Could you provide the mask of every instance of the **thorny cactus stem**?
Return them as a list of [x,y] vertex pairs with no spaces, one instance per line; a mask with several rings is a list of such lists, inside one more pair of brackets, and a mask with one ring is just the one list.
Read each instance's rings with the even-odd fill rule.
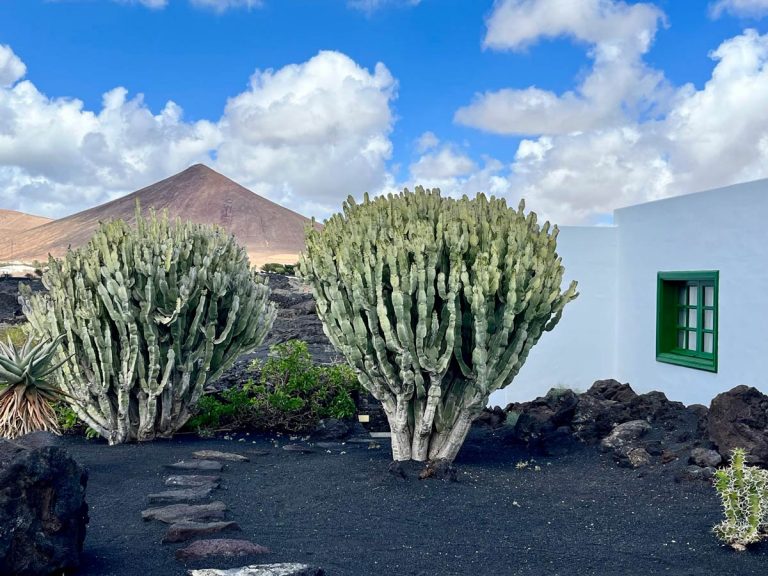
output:
[[491,393],[508,385],[520,370],[530,350],[545,330],[551,330],[560,319],[565,305],[577,296],[575,282],[561,291],[564,269],[556,252],[557,227],[538,226],[535,213],[525,215],[522,201],[517,211],[508,207],[503,199],[478,195],[475,199],[442,198],[438,190],[427,191],[418,186],[415,191],[356,202],[350,197],[344,204],[342,213],[329,218],[322,230],[308,229],[306,250],[300,260],[300,275],[311,285],[326,335],[357,373],[360,384],[382,402],[391,429],[394,460],[454,460],[474,420],[486,404]]
[[761,540],[764,536],[763,532],[768,524],[768,471],[755,467],[746,465],[746,453],[741,447],[733,450],[730,467],[717,470],[714,485],[722,501],[725,520],[714,527],[713,531],[716,536],[737,550],[744,550],[747,545]]

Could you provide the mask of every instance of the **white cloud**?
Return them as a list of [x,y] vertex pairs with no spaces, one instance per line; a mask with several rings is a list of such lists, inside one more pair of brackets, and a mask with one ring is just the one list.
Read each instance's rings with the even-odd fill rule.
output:
[[444,146],[440,150],[422,155],[418,160],[410,166],[410,172],[413,178],[420,181],[433,180],[443,180],[465,176],[476,170],[476,166],[473,160],[466,155],[458,152],[449,146]]
[[248,9],[257,8],[263,6],[263,0],[189,0],[192,5],[197,7],[211,9],[217,12],[223,12],[230,9],[241,8]]
[[168,0],[112,0],[124,4],[138,4],[146,7],[152,9],[161,9],[165,8],[168,4]]
[[26,66],[15,54],[12,49],[8,46],[0,44],[0,88],[9,86],[24,76],[26,72]]
[[420,4],[421,0],[348,0],[347,4],[349,7],[370,13],[374,11],[391,5],[398,6],[416,6]]
[[486,47],[499,50],[521,50],[544,38],[566,36],[588,45],[590,57],[594,60],[593,68],[576,90],[559,94],[533,86],[521,89],[505,89],[477,94],[471,104],[458,110],[454,117],[458,123],[501,134],[535,135],[540,134],[564,134],[623,122],[628,113],[658,113],[663,103],[660,96],[665,90],[663,75],[647,67],[641,60],[650,47],[659,22],[664,20],[664,14],[650,3],[629,5],[611,0],[585,0],[578,2],[563,2],[559,0],[503,0],[497,4],[487,22]]
[[577,133],[538,137],[521,141],[507,176],[513,189],[528,199],[528,206],[560,224],[591,223],[618,207],[768,176],[768,60],[768,35],[761,36],[751,29],[742,34],[723,43],[710,55],[716,63],[710,79],[700,91],[686,84],[675,91],[670,108],[663,118],[649,120],[636,117],[621,124]]
[[421,153],[434,148],[441,142],[434,133],[430,131],[426,131],[416,140],[416,150]]
[[746,17],[752,17],[759,18],[768,14],[768,0],[719,0],[710,6],[710,14],[716,19],[726,12],[737,16]]
[[341,196],[382,185],[386,178],[386,162],[392,152],[389,137],[392,121],[389,103],[395,97],[396,83],[385,66],[378,64],[372,74],[341,53],[323,51],[307,62],[272,71],[256,71],[247,90],[231,98],[219,119],[186,122],[179,106],[169,101],[159,113],[153,113],[139,95],[129,99],[126,89],[118,87],[105,94],[100,111],[86,110],[80,100],[46,97],[29,80],[19,81],[24,67],[8,48],[3,46],[0,77],[16,80],[0,88],[0,206],[56,217],[95,205],[154,182],[197,162],[205,162],[257,192],[302,211],[310,208],[317,216],[335,209]]

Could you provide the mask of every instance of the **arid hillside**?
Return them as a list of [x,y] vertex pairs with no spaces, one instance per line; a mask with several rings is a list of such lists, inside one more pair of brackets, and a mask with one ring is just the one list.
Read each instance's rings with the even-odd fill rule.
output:
[[42,217],[11,210],[0,209],[0,252],[4,253],[4,258],[10,260],[15,258],[13,254],[17,240],[16,236],[21,232],[52,222],[49,218]]
[[77,247],[86,243],[100,222],[117,218],[133,221],[137,199],[144,211],[150,208],[168,211],[170,216],[202,223],[219,225],[234,233],[240,243],[246,246],[253,263],[275,262],[294,263],[304,246],[304,228],[310,221],[301,215],[259,196],[233,181],[202,164],[198,164],[166,179],[118,199],[55,221],[45,221],[33,229],[4,231],[0,219],[0,260],[45,261],[49,253],[55,256],[64,254],[68,246]]

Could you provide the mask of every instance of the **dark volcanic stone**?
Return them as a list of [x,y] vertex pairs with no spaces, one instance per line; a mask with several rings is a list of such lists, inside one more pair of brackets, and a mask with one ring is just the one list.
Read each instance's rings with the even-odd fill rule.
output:
[[721,455],[717,451],[700,447],[692,449],[689,459],[689,463],[702,467],[716,467],[721,464],[722,460]]
[[217,487],[220,485],[221,477],[213,475],[178,475],[168,477],[165,481],[165,486],[180,487]]
[[47,575],[77,568],[79,564],[88,521],[88,509],[85,499],[88,472],[73,460],[63,448],[46,445],[49,441],[44,433],[21,438],[17,441],[0,441],[0,554],[0,574],[23,576]]
[[193,458],[201,460],[220,460],[234,462],[249,462],[249,458],[240,454],[211,450],[201,450],[193,452]]
[[211,460],[199,460],[185,461],[183,460],[166,466],[166,468],[177,470],[211,471],[216,472],[223,470],[224,465],[220,462]]
[[430,461],[419,475],[419,479],[424,479],[431,478],[439,480],[454,482],[458,480],[457,475],[457,471],[450,461],[443,459],[433,461]]
[[234,539],[211,539],[207,540],[199,540],[192,543],[186,547],[176,551],[175,556],[178,560],[182,561],[199,560],[213,556],[230,557],[254,555],[269,553],[270,549],[246,540]]
[[331,418],[321,420],[311,434],[311,439],[314,441],[325,441],[344,440],[350,433],[350,428],[348,424],[341,420]]
[[159,493],[151,494],[147,497],[150,504],[170,504],[187,502],[209,498],[214,488],[211,485],[207,486],[164,491]]
[[629,384],[623,384],[613,379],[599,380],[595,382],[586,393],[587,394],[600,399],[614,401],[622,403],[626,403],[637,397],[637,395]]
[[164,523],[171,524],[188,521],[213,520],[222,520],[228,507],[223,502],[217,501],[211,503],[195,505],[185,504],[175,504],[167,506],[151,508],[141,512],[142,520],[157,520]]
[[719,453],[726,459],[730,458],[732,450],[739,447],[744,449],[749,455],[749,462],[763,466],[768,466],[768,397],[755,388],[742,385],[718,395],[712,400],[708,417],[708,428],[710,439],[717,445]]
[[282,563],[278,564],[263,564],[246,566],[238,568],[226,569],[212,569],[188,570],[188,576],[325,576],[325,572],[323,569],[303,564],[287,563]]
[[485,408],[475,420],[472,424],[486,426],[492,429],[496,429],[502,426],[506,420],[507,414],[501,407],[495,406],[493,409]]
[[558,443],[561,439],[561,433],[557,432],[559,428],[570,425],[576,411],[579,400],[578,396],[571,390],[562,390],[552,389],[544,396],[527,403],[508,406],[506,411],[516,411],[520,413],[514,428],[515,436],[530,449],[547,451],[549,447]]
[[241,531],[240,527],[235,521],[225,521],[223,522],[211,522],[207,523],[195,522],[181,522],[173,524],[169,527],[165,535],[162,540],[163,543],[170,543],[181,542],[196,538],[226,531]]

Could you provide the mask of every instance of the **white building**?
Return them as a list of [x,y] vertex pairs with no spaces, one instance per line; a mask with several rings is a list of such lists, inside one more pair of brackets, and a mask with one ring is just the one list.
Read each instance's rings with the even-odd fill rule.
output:
[[613,378],[630,383],[637,392],[660,390],[673,400],[707,404],[717,394],[742,383],[768,392],[768,381],[763,362],[768,356],[768,307],[762,296],[768,285],[768,179],[616,209],[613,227],[561,227],[557,248],[566,268],[565,283],[578,279],[580,296],[566,307],[562,319],[553,331],[543,335],[512,384],[491,396],[491,405],[534,399],[555,386],[584,391],[597,379]]

